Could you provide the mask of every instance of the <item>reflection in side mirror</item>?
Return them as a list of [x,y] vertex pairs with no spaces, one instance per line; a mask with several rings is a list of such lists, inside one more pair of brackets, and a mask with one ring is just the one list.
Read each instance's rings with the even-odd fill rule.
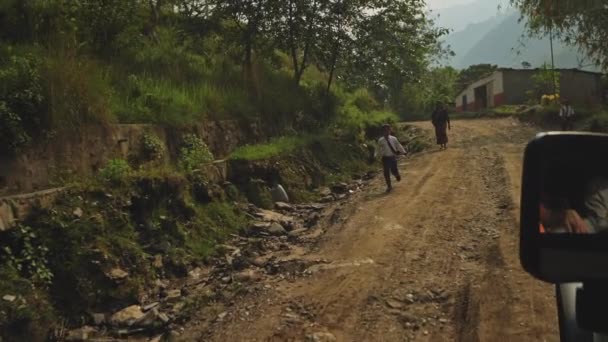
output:
[[[542,183],[540,209],[540,233],[565,233],[588,234],[608,232],[608,174],[588,174],[595,170],[600,171],[599,167],[587,164],[590,169],[570,170],[575,174],[568,175],[568,167],[556,162],[556,165],[548,165],[544,172]],[[579,173],[588,173],[583,176]]]
[[577,133],[547,134],[540,135],[528,145],[525,155],[522,188],[521,219],[521,240],[520,253],[522,264],[526,270],[540,279],[551,282],[579,281],[595,279],[608,279],[608,135]]

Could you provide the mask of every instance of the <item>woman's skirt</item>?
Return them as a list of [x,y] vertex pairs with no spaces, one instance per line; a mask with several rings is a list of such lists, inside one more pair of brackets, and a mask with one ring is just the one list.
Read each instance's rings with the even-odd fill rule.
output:
[[437,144],[440,145],[447,144],[448,142],[447,129],[447,125],[443,124],[445,125],[439,125],[435,127],[435,129]]

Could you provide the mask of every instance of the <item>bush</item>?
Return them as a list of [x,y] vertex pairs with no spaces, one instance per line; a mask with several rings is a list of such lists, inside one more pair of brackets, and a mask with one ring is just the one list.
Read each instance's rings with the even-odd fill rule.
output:
[[58,319],[46,293],[34,287],[31,281],[19,275],[18,271],[3,262],[0,266],[0,292],[2,296],[7,295],[11,295],[16,297],[13,302],[2,300],[0,302],[0,339],[7,341],[44,341],[48,338],[52,325],[56,323]]
[[123,183],[128,176],[132,174],[132,170],[128,162],[122,159],[111,159],[107,164],[99,173],[102,178],[106,181],[117,184]]
[[43,93],[42,83],[40,72],[41,61],[32,54],[15,54],[8,48],[0,53],[0,153],[11,153],[26,145],[34,138],[40,135],[47,126],[45,120],[46,108],[45,97]]
[[25,278],[31,279],[36,285],[45,286],[51,282],[53,275],[49,269],[46,257],[48,250],[44,245],[40,245],[35,232],[28,226],[19,225],[9,232],[6,243],[0,253],[0,260],[19,272]]
[[186,134],[183,138],[182,146],[179,152],[179,167],[185,171],[191,171],[205,163],[211,162],[215,159],[213,155],[206,144],[201,138],[194,134]]
[[584,125],[584,129],[593,132],[604,133],[608,133],[608,113],[600,113],[594,115],[585,121]]
[[229,159],[254,160],[258,160],[267,159],[287,154],[292,152],[298,148],[302,147],[311,142],[317,137],[311,135],[309,136],[291,136],[281,137],[273,139],[267,143],[252,145],[246,145],[239,148],[232,152]]
[[351,102],[360,110],[364,112],[371,112],[380,108],[377,102],[366,89],[358,89],[353,93]]
[[152,133],[147,132],[141,137],[140,144],[140,149],[141,157],[144,162],[149,162],[162,160],[164,156],[165,150],[164,145],[160,138]]
[[111,110],[109,100],[113,93],[107,75],[98,63],[81,57],[77,58],[73,56],[59,54],[48,59],[45,65],[44,76],[45,92],[48,98],[49,127],[60,129],[76,129],[86,124],[104,124],[113,123],[117,120]]

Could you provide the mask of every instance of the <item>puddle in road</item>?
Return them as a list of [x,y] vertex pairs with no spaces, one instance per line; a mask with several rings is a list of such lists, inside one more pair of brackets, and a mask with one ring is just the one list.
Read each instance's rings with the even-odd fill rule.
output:
[[310,267],[304,272],[309,273],[314,273],[323,270],[330,270],[340,268],[355,267],[359,267],[363,265],[368,265],[375,264],[374,260],[370,258],[365,258],[367,259],[362,259],[349,262],[334,262],[327,264],[317,264]]

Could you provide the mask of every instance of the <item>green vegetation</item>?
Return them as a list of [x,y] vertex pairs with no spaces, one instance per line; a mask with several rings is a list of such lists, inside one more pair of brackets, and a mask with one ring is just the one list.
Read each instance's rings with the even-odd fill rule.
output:
[[531,104],[538,104],[544,96],[549,95],[556,97],[559,101],[560,77],[560,72],[552,70],[550,65],[545,62],[542,66],[532,77],[534,85],[534,89],[531,89],[526,92],[529,98]]
[[182,145],[179,151],[179,157],[178,164],[181,169],[185,171],[191,171],[205,163],[208,163],[214,160],[214,157],[206,144],[201,138],[194,134],[186,134],[183,138]]
[[583,49],[596,65],[600,65],[605,69],[608,65],[608,48],[604,42],[604,38],[608,33],[607,19],[603,14],[603,4],[599,1],[583,2],[571,0],[559,1],[511,0],[512,4],[516,6],[527,20],[528,33],[532,36],[545,36],[550,30],[567,44]]
[[[310,131],[343,121],[364,120],[375,111],[385,112],[397,109],[390,106],[404,84],[413,82],[425,73],[433,57],[445,53],[436,40],[447,31],[434,27],[424,14],[425,8],[422,2],[389,2],[374,0],[340,3],[324,0],[257,1],[253,4],[247,1],[206,1],[176,0],[166,1],[112,0],[101,3],[58,0],[4,0],[0,6],[0,107],[0,145],[3,153],[14,153],[20,148],[86,124],[131,123],[152,123],[176,126],[189,126],[209,119],[233,119],[260,122],[280,136],[292,129]],[[350,100],[353,96],[368,102],[359,104],[360,112],[353,112]]]
[[140,143],[139,155],[141,156],[141,162],[151,162],[158,161],[163,159],[165,155],[165,151],[164,144],[160,139],[160,138],[152,133],[148,132],[142,136]]
[[404,84],[399,97],[395,99],[395,106],[400,116],[407,121],[425,120],[430,119],[430,115],[435,108],[437,103],[441,103],[449,107],[452,104],[457,93],[457,80],[460,74],[454,69],[450,67],[439,67],[427,71],[415,82]]
[[[210,201],[200,201],[196,195],[196,180],[173,174],[159,175],[146,175],[142,173],[133,173],[125,178],[122,186],[111,188],[96,182],[76,187],[60,197],[53,208],[32,217],[23,225],[8,232],[3,232],[0,237],[6,244],[0,254],[0,274],[4,275],[0,287],[2,293],[16,296],[16,302],[10,303],[4,300],[0,304],[0,315],[3,319],[0,328],[2,336],[16,336],[11,327],[23,326],[25,340],[44,339],[31,334],[45,332],[56,322],[56,314],[69,320],[77,319],[85,313],[113,310],[115,303],[134,303],[143,289],[150,286],[158,276],[168,277],[185,276],[187,271],[214,253],[216,244],[246,226],[247,219],[231,204],[224,202],[220,188]],[[113,268],[125,269],[130,275],[119,283],[108,275]],[[163,266],[159,268],[151,263],[157,255],[162,255]],[[46,300],[52,295],[53,306]]]
[[291,153],[297,149],[305,146],[311,142],[314,138],[314,136],[292,136],[288,137],[281,137],[273,139],[267,143],[252,145],[245,145],[235,150],[230,157],[232,159],[255,160],[262,160],[280,156]]
[[[254,1],[134,0],[82,1],[54,0],[0,0],[0,155],[16,155],[29,146],[41,144],[89,125],[99,126],[120,123],[149,123],[173,127],[172,132],[196,132],[195,126],[206,120],[238,120],[245,124],[257,123],[269,137],[266,143],[241,147],[231,155],[231,163],[243,163],[242,180],[222,188],[194,170],[215,158],[201,137],[190,133],[165,143],[150,130],[142,136],[135,156],[107,161],[94,179],[79,179],[77,175],[60,176],[76,183],[49,209],[37,211],[17,229],[0,233],[0,240],[8,242],[0,254],[0,292],[17,296],[14,302],[0,301],[0,340],[44,340],[59,321],[73,327],[91,312],[110,312],[118,305],[134,303],[156,278],[181,277],[214,253],[218,244],[246,226],[248,220],[232,201],[249,200],[265,208],[273,205],[269,187],[275,175],[296,202],[315,198],[314,188],[367,172],[366,133],[414,108],[428,109],[428,104],[451,96],[445,85],[454,74],[449,70],[429,69],[433,61],[446,53],[437,40],[446,30],[434,28],[422,2],[373,0],[340,2],[325,0]],[[418,97],[416,107],[401,106],[405,87],[417,84],[421,79],[428,80],[433,93]],[[120,282],[108,275],[116,267],[129,273]]]
[[[579,108],[575,107],[576,114],[575,118],[574,127],[575,130],[602,133],[608,133],[608,110],[603,107],[595,107],[589,108],[581,107]],[[524,121],[549,129],[561,129],[561,120],[559,116],[560,105],[554,105],[540,106],[535,110],[530,110],[525,113],[518,114],[518,118]]]
[[119,185],[124,182],[125,178],[129,176],[133,172],[128,162],[122,159],[113,159],[108,162],[106,166],[100,170],[99,174],[103,180]]

